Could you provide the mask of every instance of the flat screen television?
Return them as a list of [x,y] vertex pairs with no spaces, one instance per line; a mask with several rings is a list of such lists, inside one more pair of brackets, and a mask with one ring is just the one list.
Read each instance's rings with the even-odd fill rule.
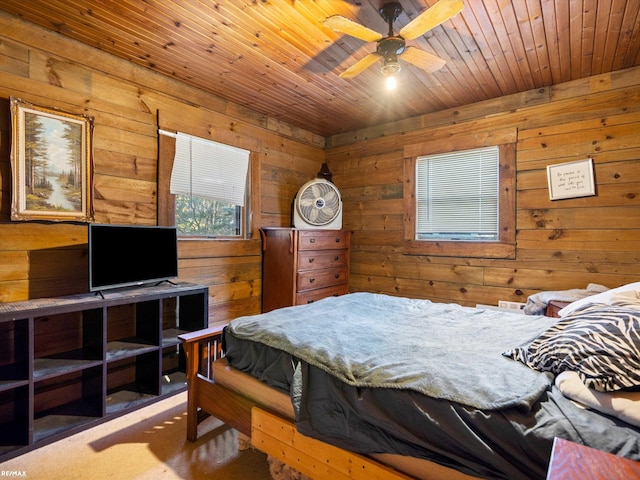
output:
[[98,224],[89,224],[88,241],[89,291],[94,292],[116,288],[162,282],[175,278],[178,274],[177,232],[175,227]]

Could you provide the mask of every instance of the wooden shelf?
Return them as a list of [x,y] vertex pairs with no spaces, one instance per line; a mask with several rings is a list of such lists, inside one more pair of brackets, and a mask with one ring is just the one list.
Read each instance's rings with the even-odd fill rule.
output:
[[168,393],[176,392],[176,393],[185,389],[187,384],[187,378],[185,372],[181,371],[176,371],[171,373],[167,373],[163,375],[162,384],[162,390],[163,394]]
[[202,329],[208,325],[208,287],[179,283],[105,291],[102,296],[91,294],[0,304],[0,338],[4,339],[0,353],[0,462],[147,404],[186,389],[185,358],[178,335]]
[[108,395],[106,401],[107,414],[119,413],[132,410],[146,404],[151,400],[156,399],[158,395],[154,395],[137,391],[135,385],[129,385],[118,391]]
[[185,330],[174,328],[169,329],[163,330],[162,335],[162,346],[167,347],[175,345],[180,345],[181,341],[179,340],[178,336],[189,332]]
[[19,387],[28,385],[28,380],[4,380],[0,381],[0,392],[7,390],[11,390]]
[[88,360],[69,357],[62,357],[60,358],[47,358],[34,360],[34,368],[33,377],[34,381],[39,381],[54,377],[58,377],[67,374],[101,365],[102,362],[97,360]]
[[34,418],[33,425],[33,443],[36,444],[51,437],[62,437],[64,433],[78,431],[80,427],[95,424],[101,417],[96,410],[96,405],[81,399],[77,401],[73,401],[40,413]]
[[125,341],[115,341],[107,343],[107,352],[106,356],[107,362],[113,362],[132,357],[157,350],[157,346],[150,345],[146,343],[142,343],[142,340],[133,338],[135,339],[128,339]]

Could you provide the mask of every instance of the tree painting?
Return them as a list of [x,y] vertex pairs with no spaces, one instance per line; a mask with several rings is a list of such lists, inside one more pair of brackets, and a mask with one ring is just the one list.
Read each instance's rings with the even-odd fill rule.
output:
[[93,117],[86,115],[67,113],[54,109],[36,106],[15,97],[10,98],[12,122],[11,165],[12,173],[11,220],[44,220],[89,222],[94,220],[92,192],[93,185],[92,156]]
[[48,210],[80,212],[82,207],[82,126],[78,123],[25,111],[25,147],[24,151],[25,175],[24,181],[26,197],[26,209],[35,211]]

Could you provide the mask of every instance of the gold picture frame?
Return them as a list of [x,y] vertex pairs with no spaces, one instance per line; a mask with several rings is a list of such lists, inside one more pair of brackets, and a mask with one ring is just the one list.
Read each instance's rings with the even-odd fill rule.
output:
[[36,106],[17,98],[11,97],[10,101],[12,124],[11,166],[12,174],[12,193],[11,220],[44,220],[89,222],[93,220],[92,149],[93,125],[93,117],[66,113],[53,109]]

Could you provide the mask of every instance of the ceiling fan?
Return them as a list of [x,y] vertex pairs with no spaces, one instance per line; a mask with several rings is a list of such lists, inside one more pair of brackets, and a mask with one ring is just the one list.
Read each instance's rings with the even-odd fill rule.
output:
[[405,40],[411,40],[420,36],[454,16],[462,10],[464,5],[462,0],[440,0],[430,7],[405,26],[395,35],[393,31],[393,23],[403,11],[402,6],[397,2],[385,3],[379,10],[380,15],[388,23],[389,29],[386,37],[379,33],[339,15],[335,15],[325,19],[324,25],[334,30],[368,42],[377,42],[376,51],[370,53],[340,74],[340,78],[353,78],[382,58],[384,63],[380,72],[395,83],[395,76],[401,68],[398,58],[401,54],[404,60],[428,72],[435,72],[444,66],[445,60],[415,47],[407,46]]

